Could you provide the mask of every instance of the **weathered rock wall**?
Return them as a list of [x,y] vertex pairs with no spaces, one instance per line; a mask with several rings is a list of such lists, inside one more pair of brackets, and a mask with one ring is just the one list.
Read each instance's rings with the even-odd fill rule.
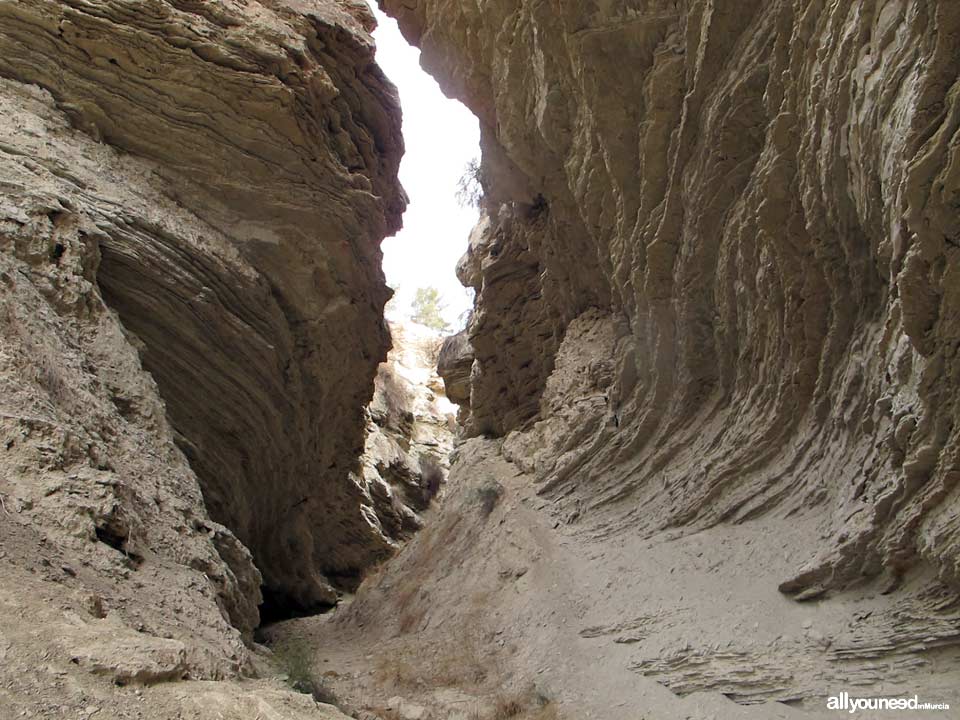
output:
[[441,380],[436,371],[437,358],[443,339],[436,331],[411,322],[389,322],[393,346],[387,358],[378,369],[373,399],[367,408],[367,432],[362,458],[362,477],[367,497],[364,510],[373,525],[397,547],[423,526],[422,514],[439,494],[446,479],[456,426],[454,415],[456,406],[446,399]]
[[[398,227],[406,199],[395,177],[402,149],[396,92],[373,61],[372,16],[365,4],[346,0],[314,3],[65,2],[0,2],[0,72],[13,129],[3,145],[6,238],[39,235],[30,242],[49,265],[79,262],[74,257],[98,257],[84,267],[94,305],[101,291],[157,385],[177,444],[196,473],[211,517],[231,529],[253,553],[270,601],[292,610],[311,608],[336,599],[327,576],[355,574],[390,544],[359,511],[364,494],[355,480],[372,380],[390,342],[381,315],[388,294],[380,267],[379,241]],[[137,406],[122,401],[121,413],[137,413]]]
[[[950,623],[927,606],[948,607],[960,590],[960,430],[958,341],[960,337],[960,82],[960,7],[946,2],[855,0],[544,2],[451,3],[440,0],[382,0],[449,95],[462,99],[481,119],[487,215],[459,269],[465,282],[477,289],[467,432],[503,437],[503,455],[536,480],[558,522],[583,537],[673,539],[716,528],[802,527],[760,579],[799,601],[830,598],[860,588],[890,593],[888,612],[918,620],[886,647],[848,649],[842,662],[864,662],[878,653],[921,668],[939,657],[923,641],[950,646]],[[678,647],[675,657],[638,660],[634,666],[678,689],[736,687],[736,669],[707,646],[694,651]],[[772,697],[808,696],[828,689],[773,670],[778,662],[743,650],[759,686],[786,683]],[[463,366],[451,361],[451,383],[463,383]],[[655,581],[679,589],[680,581],[662,576]],[[738,561],[732,552],[717,571]]]
[[[492,218],[480,265],[493,267],[510,242],[534,256],[510,270],[540,278],[539,292],[526,290],[508,304],[522,326],[525,312],[551,317],[560,329],[591,304],[614,318],[620,338],[600,428],[576,449],[537,468],[550,487],[603,512],[608,524],[623,527],[695,526],[818,507],[826,536],[801,552],[811,556],[783,586],[790,593],[819,592],[884,572],[895,576],[921,560],[932,563],[946,583],[958,583],[957,365],[958,313],[957,36],[960,9],[947,2],[757,2],[485,3],[381,2],[424,51],[424,65],[480,115],[484,130],[484,167]],[[497,274],[481,272],[478,318],[469,331],[475,349],[499,337],[482,315],[519,282],[495,290]],[[495,415],[506,418],[545,386],[546,372],[518,399],[474,382],[470,406],[496,405]],[[502,374],[495,361],[478,352],[473,375]],[[546,239],[534,244],[526,238],[533,223],[546,224]],[[475,431],[510,431],[516,422],[497,428],[475,421]],[[508,230],[524,212],[537,218]]]

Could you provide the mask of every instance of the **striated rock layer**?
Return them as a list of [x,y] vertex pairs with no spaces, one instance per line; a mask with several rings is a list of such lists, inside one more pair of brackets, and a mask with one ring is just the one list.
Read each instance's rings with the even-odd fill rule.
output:
[[[359,510],[365,495],[356,477],[372,380],[389,344],[381,310],[389,294],[380,267],[379,241],[398,227],[406,199],[395,177],[402,149],[397,93],[373,61],[372,16],[365,4],[354,0],[311,2],[127,2],[120,0],[0,1],[0,72],[4,110],[2,250],[32,264],[31,277],[65,274],[83,286],[87,306],[112,309],[160,393],[175,441],[196,474],[210,518],[227,527],[252,553],[271,605],[296,612],[336,601],[330,577],[357,573],[391,543]],[[122,423],[138,416],[145,405],[122,385],[112,393]],[[66,323],[87,323],[72,318],[81,299],[71,297]],[[254,582],[245,602],[255,605],[259,598]],[[163,424],[164,409],[157,404],[153,422]]]
[[367,409],[367,431],[362,462],[362,477],[367,497],[363,510],[372,524],[397,547],[423,526],[422,514],[439,493],[446,479],[456,426],[454,415],[456,407],[444,394],[442,381],[436,371],[438,355],[443,339],[436,331],[412,322],[389,322],[393,346],[385,362],[379,366],[373,399]]
[[[405,197],[395,177],[402,148],[396,91],[373,62],[372,17],[365,3],[52,1],[0,2],[0,443],[0,556],[5,580],[0,597],[1,716],[125,717],[246,717],[338,717],[271,681],[244,689],[233,680],[270,671],[252,642],[264,595],[270,610],[303,611],[335,602],[337,580],[351,576],[396,545],[362,508],[382,501],[367,494],[359,474],[372,382],[390,341],[381,313],[389,293],[381,274],[379,242],[400,223]],[[165,690],[166,682],[188,679],[210,681],[186,691]]]
[[[451,3],[440,0],[381,0],[447,93],[464,101],[481,118],[486,214],[458,271],[478,295],[468,343],[448,350],[448,383],[462,388],[471,351],[468,434],[502,436],[504,456],[535,479],[557,516],[593,538],[675,538],[720,526],[790,523],[809,529],[782,549],[789,560],[771,582],[796,600],[827,599],[863,584],[884,591],[912,620],[902,642],[846,648],[844,659],[896,656],[920,669],[939,656],[934,646],[956,646],[955,618],[942,618],[960,591],[960,106],[960,5],[916,0],[795,0]],[[744,670],[708,648],[680,648],[679,657],[638,659],[632,666],[684,692],[727,684]],[[789,699],[823,693],[828,681],[794,678],[782,667],[770,670],[769,697]]]

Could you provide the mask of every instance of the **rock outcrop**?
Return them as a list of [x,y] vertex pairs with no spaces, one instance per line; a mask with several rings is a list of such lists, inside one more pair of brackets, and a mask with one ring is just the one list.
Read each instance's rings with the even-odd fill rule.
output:
[[[464,101],[481,119],[486,216],[458,270],[478,294],[468,336],[473,352],[467,433],[504,438],[503,455],[535,482],[558,519],[582,537],[675,539],[712,529],[792,524],[806,529],[782,549],[790,560],[762,579],[792,599],[844,603],[859,592],[880,592],[912,618],[902,636],[883,647],[853,640],[840,654],[852,675],[878,657],[927,672],[942,646],[957,647],[945,610],[960,592],[960,363],[960,211],[958,65],[959,8],[948,2],[730,2],[634,0],[629,2],[449,3],[433,0],[381,0],[447,93]],[[682,650],[677,657],[639,658],[632,666],[681,691],[737,687],[744,667],[763,679],[745,696],[791,700],[826,693],[828,681],[802,676],[744,646],[739,664],[710,647]],[[455,368],[449,382],[462,385],[463,369]]]
[[437,370],[443,381],[446,396],[450,401],[460,405],[462,409],[469,411],[469,404],[471,388],[471,374],[474,358],[474,354],[467,335],[468,331],[464,330],[445,339],[438,355]]
[[[374,62],[370,8],[354,0],[300,2],[0,1],[0,414],[0,528],[5,576],[0,650],[5,670],[0,716],[51,711],[81,717],[83,692],[108,698],[112,684],[152,685],[182,678],[217,680],[255,672],[248,649],[264,595],[270,610],[301,612],[335,603],[337,578],[353,576],[383,554],[384,536],[361,507],[372,501],[360,479],[367,404],[390,338],[381,313],[387,297],[378,243],[398,227],[406,198],[395,176],[403,147],[397,93]],[[31,683],[62,690],[52,695],[29,689]],[[84,691],[63,691],[64,677]]]
[[[934,565],[945,582],[958,583],[955,366],[958,232],[954,85],[958,70],[952,44],[960,14],[953,6],[892,3],[752,3],[715,7],[706,3],[633,2],[610,9],[570,2],[550,11],[495,3],[478,9],[427,2],[387,2],[381,3],[424,50],[424,63],[451,93],[465,100],[483,120],[486,182],[492,191],[485,241],[471,244],[469,281],[481,291],[469,338],[476,352],[471,408],[491,403],[500,428],[474,416],[475,431],[508,432],[537,411],[524,405],[541,398],[563,331],[588,308],[597,308],[617,329],[601,422],[575,453],[537,468],[544,479],[629,527],[707,524],[824,505],[827,542],[817,543],[809,563],[783,585],[787,593],[823,591],[883,573],[894,575],[923,560]],[[523,354],[485,355],[484,345],[515,347],[529,330],[548,356],[534,373]],[[486,320],[501,299],[515,315],[506,322]],[[536,378],[528,386],[517,380],[522,369]]]
[[362,463],[362,476],[367,496],[364,512],[384,538],[384,557],[423,526],[421,514],[439,494],[446,479],[456,426],[454,416],[456,407],[447,398],[436,369],[442,337],[433,330],[411,322],[391,322],[389,326],[393,345],[386,361],[380,365],[376,379],[374,397],[367,409],[367,433]]
[[[817,716],[827,694],[846,688],[954,702],[960,655],[960,5],[919,0],[553,0],[549,2],[378,0],[422,52],[424,67],[481,119],[484,215],[457,270],[477,299],[467,332],[447,342],[438,359],[468,438],[456,451],[443,504],[427,526],[366,581],[346,611],[274,628],[308,640],[339,669],[323,675],[375,713],[550,717],[791,718]],[[379,241],[398,227],[406,198],[395,177],[402,148],[397,93],[373,61],[371,10],[360,0],[0,0],[0,558],[6,578],[0,590],[0,716],[152,717],[343,717],[337,711],[257,676],[269,660],[252,641],[262,601],[273,617],[323,609],[411,535],[443,480],[448,439],[438,383],[405,354],[433,355],[436,339],[401,338],[389,362]]]
[[[34,252],[49,266],[85,267],[85,282],[95,286],[119,319],[159,389],[177,443],[197,475],[210,517],[227,527],[253,552],[270,603],[296,611],[333,603],[337,595],[327,576],[355,574],[376,556],[379,535],[358,510],[364,495],[354,480],[373,376],[389,345],[381,311],[388,294],[380,267],[379,241],[398,227],[406,198],[395,177],[402,149],[396,91],[373,62],[372,15],[362,2],[291,3],[61,2],[0,2],[0,67],[9,119],[4,158],[16,176],[4,175],[7,235],[36,236]],[[120,416],[138,413],[136,401],[117,396]]]

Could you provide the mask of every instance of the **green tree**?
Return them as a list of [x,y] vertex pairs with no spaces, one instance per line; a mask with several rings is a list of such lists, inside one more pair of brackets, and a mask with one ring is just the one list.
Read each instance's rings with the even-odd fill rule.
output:
[[458,203],[463,207],[481,209],[483,202],[484,194],[481,179],[481,165],[479,160],[475,158],[468,162],[458,182],[456,196]]
[[440,292],[435,288],[431,287],[417,288],[412,304],[413,314],[411,318],[413,321],[441,332],[449,332],[449,325],[443,318],[441,314],[445,306],[441,301]]

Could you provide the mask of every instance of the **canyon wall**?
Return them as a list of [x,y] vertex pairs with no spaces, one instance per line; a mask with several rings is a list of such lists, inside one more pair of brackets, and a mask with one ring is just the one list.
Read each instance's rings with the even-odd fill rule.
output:
[[367,434],[362,458],[362,475],[368,498],[366,505],[371,514],[370,521],[383,535],[396,541],[396,548],[424,525],[422,514],[439,494],[446,480],[456,427],[455,417],[456,407],[444,394],[443,384],[436,370],[438,356],[443,340],[440,333],[413,322],[399,321],[389,323],[393,346],[386,361],[379,366],[373,399],[367,408]]
[[[373,61],[372,14],[364,2],[27,1],[0,1],[0,367],[2,547],[6,578],[3,594],[4,717],[51,710],[111,695],[97,675],[124,686],[184,678],[214,680],[259,672],[249,650],[262,601],[271,612],[300,612],[329,606],[366,566],[392,551],[399,539],[370,519],[393,506],[366,491],[360,462],[374,378],[391,342],[381,313],[389,295],[381,269],[380,240],[397,229],[407,199],[395,176],[403,149],[397,92]],[[250,698],[237,700],[239,717],[249,717]],[[30,691],[36,682],[51,693]]]
[[[783,632],[736,633],[733,650],[719,651],[706,639],[674,637],[655,653],[646,648],[629,659],[630,668],[683,694],[711,688],[747,702],[825,697],[831,682],[856,675],[867,684],[885,677],[869,663],[886,662],[887,677],[947,677],[957,669],[956,599],[960,588],[960,358],[960,64],[960,5],[922,0],[759,1],[655,0],[452,3],[441,0],[381,0],[446,92],[467,104],[481,119],[485,215],[457,272],[478,294],[469,330],[444,350],[444,371],[461,404],[467,435],[501,439],[453,465],[454,479],[478,474],[497,452],[535,486],[559,532],[608,555],[626,542],[676,543],[678,555],[700,536],[779,546],[752,558],[754,578],[742,577],[745,547],[729,547],[696,592],[729,598],[734,582],[747,582],[783,619],[797,617],[781,602],[810,601],[806,612],[847,614],[832,651],[816,645],[769,651]],[[739,606],[731,604],[729,617],[686,609],[687,627],[736,621]],[[688,599],[688,580],[653,573],[648,581]],[[642,566],[639,554],[607,577]],[[880,597],[882,610],[855,607]]]
[[[424,66],[483,120],[488,219],[461,266],[461,277],[478,290],[477,313],[468,333],[473,352],[470,431],[502,436],[535,418],[533,447],[515,446],[552,493],[601,512],[610,528],[698,527],[768,514],[819,508],[825,535],[782,589],[807,596],[882,573],[895,576],[918,562],[931,563],[944,581],[959,588],[957,380],[958,305],[957,44],[960,10],[947,2],[750,2],[488,3],[483,6],[385,1],[424,54]],[[556,424],[563,399],[549,393],[557,350],[570,322],[588,310],[604,314],[610,355],[597,360],[596,401],[576,426]]]
[[[73,255],[86,253],[85,273],[120,321],[158,387],[177,443],[199,479],[208,512],[251,549],[270,601],[300,611],[335,601],[331,579],[354,576],[390,544],[358,511],[364,495],[355,481],[373,375],[390,342],[381,314],[388,294],[380,267],[379,240],[398,228],[406,198],[395,177],[403,147],[396,91],[373,62],[372,16],[364,3],[104,3],[0,2],[0,75],[6,77],[6,105],[19,113],[4,152],[20,176],[4,178],[17,211],[6,213],[11,235],[42,228],[51,248],[34,247],[50,267],[79,264]],[[137,413],[135,402],[116,402],[121,417]]]
[[389,345],[379,241],[398,228],[406,199],[395,177],[403,147],[396,91],[373,61],[372,12],[360,0],[0,0],[0,564],[0,715],[291,718],[344,716],[282,686],[267,654],[252,641],[263,603],[271,618],[324,609],[423,524],[427,526],[367,580],[344,613],[287,624],[363,708],[380,716],[440,711],[494,718],[504,702],[532,717],[750,718],[813,717],[827,694],[848,688],[953,701],[960,658],[960,430],[960,256],[960,5],[926,0],[381,0],[447,93],[464,101],[482,122],[484,215],[456,272],[478,297],[470,325],[438,357],[468,439],[456,450],[440,511],[425,520],[422,512],[442,481],[447,440],[433,387],[404,409],[404,360],[380,366]]

